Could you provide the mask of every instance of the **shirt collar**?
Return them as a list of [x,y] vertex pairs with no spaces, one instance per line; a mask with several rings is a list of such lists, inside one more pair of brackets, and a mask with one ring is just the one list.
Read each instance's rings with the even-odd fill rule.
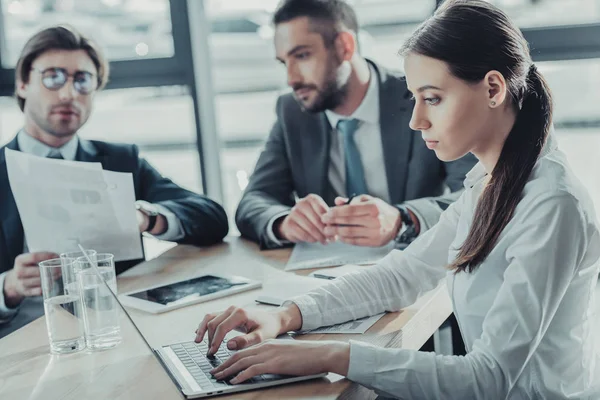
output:
[[[17,136],[17,143],[21,152],[41,157],[47,157],[54,148],[47,145],[34,138],[28,134],[22,129]],[[75,160],[79,142],[78,136],[74,135],[72,139],[61,147],[57,149],[60,153],[64,160],[73,161]]]
[[[464,187],[467,188],[473,187],[476,183],[485,177],[487,173],[481,162],[479,162],[466,174],[464,182]],[[558,145],[557,141],[554,136],[554,127],[552,126],[547,137],[546,142],[543,147],[538,158],[538,160],[549,155],[549,154],[558,149]]]
[[335,128],[339,120],[344,119],[357,119],[357,120],[375,124],[379,123],[380,118],[379,111],[379,82],[377,78],[377,74],[373,67],[369,65],[370,75],[369,85],[366,94],[358,108],[354,112],[351,116],[344,116],[336,113],[330,110],[325,110],[325,113],[331,126]]

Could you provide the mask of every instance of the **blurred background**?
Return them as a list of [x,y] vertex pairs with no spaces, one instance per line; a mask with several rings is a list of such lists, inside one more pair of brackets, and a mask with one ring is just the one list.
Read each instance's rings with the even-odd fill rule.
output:
[[[0,0],[0,146],[10,141],[22,126],[22,116],[13,97],[15,63],[26,40],[42,28],[59,23],[68,23],[91,36],[103,46],[112,63],[112,76],[107,90],[98,94],[94,113],[80,134],[86,138],[139,144],[144,156],[165,175],[186,188],[209,195],[223,203],[230,217],[232,233],[236,232],[232,216],[275,118],[274,107],[277,96],[285,90],[285,69],[275,62],[270,18],[278,1],[263,0]],[[550,82],[556,103],[555,125],[561,147],[566,151],[577,174],[594,196],[596,206],[600,208],[600,179],[596,175],[600,160],[600,0],[490,0],[516,20],[530,43],[535,61]],[[402,61],[396,54],[404,38],[438,6],[439,0],[353,0],[362,27],[359,38],[363,54],[389,68],[401,69]],[[167,246],[151,242],[149,257]]]

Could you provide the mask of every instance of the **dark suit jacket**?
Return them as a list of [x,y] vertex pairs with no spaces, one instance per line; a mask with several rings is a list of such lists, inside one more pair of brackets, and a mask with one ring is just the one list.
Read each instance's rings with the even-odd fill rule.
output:
[[[333,205],[336,196],[328,180],[331,128],[325,113],[313,114],[303,111],[291,93],[279,97],[276,108],[277,119],[259,159],[236,212],[236,223],[242,235],[259,242],[262,248],[272,248],[276,246],[269,238],[267,232],[268,223],[276,215],[291,208],[295,202],[295,195],[301,198],[312,193],[320,195],[329,205]],[[475,157],[470,154],[457,161],[446,163],[439,160],[433,151],[428,149],[419,134],[409,128],[413,105],[403,77],[399,74],[388,71],[370,62],[376,73],[375,79],[379,79],[379,94],[381,137],[390,198],[393,204],[404,203],[421,217],[421,231],[425,231],[437,222],[441,213],[460,193],[465,175],[476,163]],[[455,193],[444,195],[446,188]]]
[[[190,192],[178,186],[170,180],[161,176],[148,162],[139,157],[137,146],[84,140],[80,140],[75,160],[86,162],[100,162],[105,170],[132,173],[136,200],[144,200],[164,206],[174,213],[181,222],[185,235],[178,243],[206,246],[219,242],[228,234],[228,220],[225,212],[221,206],[204,196]],[[24,233],[18,210],[9,184],[4,148],[19,150],[16,138],[0,150],[0,273],[13,268],[15,258],[22,253],[24,245]],[[23,303],[16,319],[8,327],[13,330],[43,314],[40,299],[28,298]],[[118,262],[115,269],[120,273],[143,260]],[[0,323],[0,338],[9,332],[3,332],[7,328]]]

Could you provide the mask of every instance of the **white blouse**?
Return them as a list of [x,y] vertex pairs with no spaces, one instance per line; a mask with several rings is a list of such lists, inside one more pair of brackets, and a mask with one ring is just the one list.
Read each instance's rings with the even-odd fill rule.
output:
[[403,349],[380,348],[351,340],[349,378],[384,395],[407,399],[600,399],[600,371],[593,333],[594,291],[598,280],[600,251],[600,236],[593,205],[586,190],[573,174],[564,155],[550,136],[537,162],[512,219],[504,229],[494,248],[483,263],[472,273],[447,271],[446,266],[454,260],[468,233],[478,199],[485,185],[485,171],[480,163],[466,176],[464,194],[443,213],[438,224],[415,241],[405,251],[394,251],[373,268],[342,277],[307,295],[291,299],[301,310],[304,330],[355,319],[385,311],[396,311],[411,304],[423,293],[436,287],[445,277],[455,313],[468,351],[467,356],[445,356]]

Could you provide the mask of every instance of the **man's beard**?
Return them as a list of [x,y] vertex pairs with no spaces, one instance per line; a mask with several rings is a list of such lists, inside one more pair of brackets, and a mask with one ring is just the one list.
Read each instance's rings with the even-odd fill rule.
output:
[[312,105],[306,106],[300,99],[296,98],[298,102],[305,111],[312,113],[318,113],[327,110],[333,110],[342,104],[346,99],[348,91],[348,86],[347,82],[342,85],[338,82],[337,72],[340,64],[335,58],[331,58],[328,69],[325,82],[322,89],[317,88],[315,85],[299,85],[293,88],[294,91],[304,88],[309,88],[317,90],[317,95]]
[[341,105],[345,101],[347,94],[347,85],[343,85],[342,87],[338,87],[338,82],[334,79],[327,81],[324,88],[318,91],[318,93],[312,105],[307,107],[300,103],[307,112],[316,113],[334,109]]
[[40,129],[54,137],[62,139],[66,137],[73,136],[80,129],[83,124],[76,124],[76,126],[69,128],[60,126],[60,122],[56,125],[50,122],[50,120],[43,117],[41,112],[37,110],[33,110],[30,115],[33,120]]

